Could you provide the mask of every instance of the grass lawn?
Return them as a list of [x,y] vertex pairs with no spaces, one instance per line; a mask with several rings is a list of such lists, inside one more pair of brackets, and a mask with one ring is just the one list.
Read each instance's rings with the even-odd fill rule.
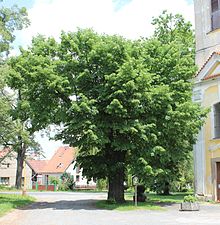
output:
[[0,185],[0,191],[19,191],[14,187],[9,187],[4,185]]
[[35,201],[36,200],[32,197],[28,196],[17,195],[13,194],[0,194],[0,216],[1,216],[10,211],[13,209],[21,207],[29,204]]
[[129,210],[144,210],[142,209],[149,210],[165,210],[164,205],[168,205],[182,202],[185,195],[191,194],[193,193],[174,193],[170,195],[159,195],[151,193],[147,193],[147,200],[146,202],[138,203],[138,207],[135,207],[133,201],[132,202],[133,197],[133,193],[126,193],[125,195],[126,203],[122,204],[112,203],[110,203],[105,200],[98,201],[96,204],[97,208],[112,210],[126,211]]

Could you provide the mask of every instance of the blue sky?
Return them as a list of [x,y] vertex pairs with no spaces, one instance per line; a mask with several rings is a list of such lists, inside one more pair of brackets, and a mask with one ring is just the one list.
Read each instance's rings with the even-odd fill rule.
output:
[[3,3],[0,4],[4,4],[2,5],[9,7],[16,4],[17,5],[20,7],[25,6],[27,8],[31,8],[33,6],[34,0],[3,0]]

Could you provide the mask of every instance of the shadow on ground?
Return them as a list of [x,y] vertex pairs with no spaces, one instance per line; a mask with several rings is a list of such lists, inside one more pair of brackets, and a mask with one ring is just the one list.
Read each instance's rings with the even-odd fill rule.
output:
[[[20,208],[20,210],[28,210],[43,209],[64,210],[112,210],[116,209],[120,206],[121,208],[131,206],[133,206],[134,203],[131,201],[126,201],[125,205],[121,204],[117,205],[118,204],[110,204],[107,208],[102,206],[101,207],[96,205],[97,202],[99,206],[102,202],[106,202],[105,200],[85,199],[83,200],[60,200],[52,202],[43,201],[39,202],[36,202],[30,205],[23,208]],[[163,208],[177,208],[179,204],[173,203],[163,202],[159,203],[153,202],[149,201],[151,202],[139,203],[138,204],[140,207],[144,205],[145,205],[149,207],[162,207],[160,208],[154,208],[159,210]],[[146,208],[146,210],[148,209],[152,209],[150,208]]]
[[91,199],[87,199],[85,200],[74,200],[76,201],[63,200],[51,202],[37,202],[30,205],[21,209],[21,210],[25,210],[42,209],[48,209],[50,208],[54,210],[92,210],[97,210],[96,204],[97,200]]

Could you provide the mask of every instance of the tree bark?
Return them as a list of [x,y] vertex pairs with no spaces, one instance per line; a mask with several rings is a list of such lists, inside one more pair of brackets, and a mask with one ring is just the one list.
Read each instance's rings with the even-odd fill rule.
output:
[[170,193],[170,191],[169,182],[165,182],[165,184],[163,192],[164,195],[169,195]]
[[125,202],[124,195],[124,186],[125,170],[124,166],[125,154],[124,152],[115,152],[113,151],[111,156],[114,162],[113,161],[112,167],[114,167],[113,171],[112,169],[110,170],[111,172],[108,177],[108,200],[110,201],[114,201],[117,203],[123,203]]
[[22,178],[23,166],[26,150],[26,146],[21,144],[21,146],[19,150],[18,148],[17,155],[17,164],[16,177],[16,181],[15,185],[17,189],[21,189],[22,185]]
[[108,196],[108,200],[111,201],[115,201],[117,203],[123,203],[125,202],[124,195],[124,171],[118,171],[118,173],[113,177],[109,177],[109,181]]

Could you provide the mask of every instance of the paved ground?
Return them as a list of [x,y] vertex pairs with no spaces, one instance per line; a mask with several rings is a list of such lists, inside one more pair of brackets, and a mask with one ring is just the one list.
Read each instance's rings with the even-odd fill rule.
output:
[[100,210],[95,208],[95,203],[97,199],[105,199],[107,195],[100,193],[70,193],[66,192],[62,193],[59,192],[55,193],[47,193],[44,192],[40,193],[29,193],[38,199],[39,201],[24,209],[18,209],[8,214],[0,219],[0,225],[210,225],[208,224],[216,225],[220,225],[220,205],[202,205],[200,212],[180,212],[177,205],[168,206],[166,211],[154,211],[142,210],[122,212],[118,211]]

